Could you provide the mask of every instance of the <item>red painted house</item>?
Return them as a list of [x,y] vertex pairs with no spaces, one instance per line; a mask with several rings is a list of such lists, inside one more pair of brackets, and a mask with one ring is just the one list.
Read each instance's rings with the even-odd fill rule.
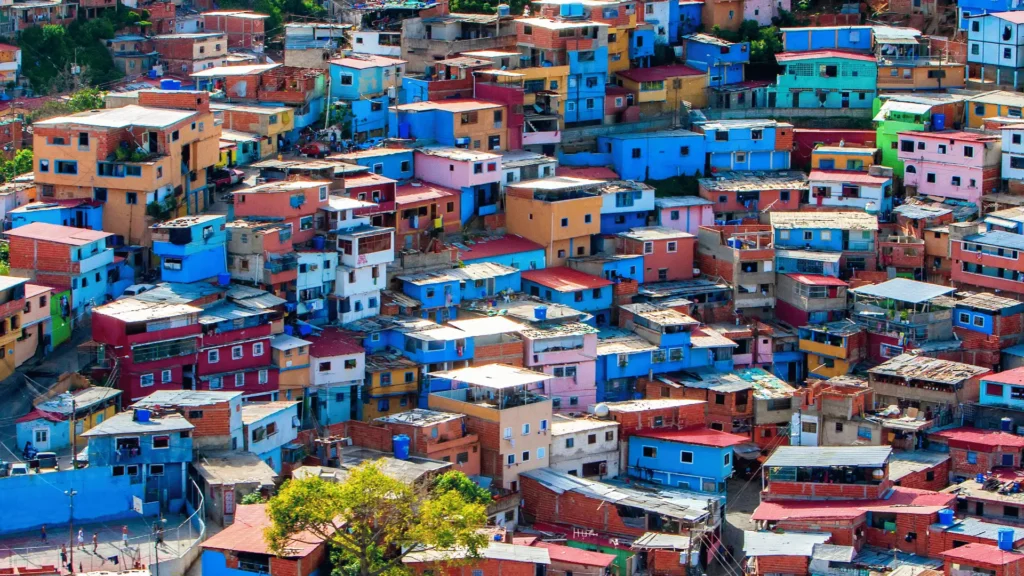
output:
[[697,239],[694,235],[674,229],[654,226],[634,228],[618,235],[618,254],[644,255],[644,282],[678,281],[692,279],[694,275],[694,261]]
[[374,202],[376,206],[354,209],[354,215],[358,217],[369,216],[373,226],[395,227],[396,222],[395,207],[397,181],[371,172],[367,172],[345,177],[341,183],[343,187],[343,194],[350,198],[368,202]]
[[1024,552],[1019,551],[989,544],[971,543],[964,546],[943,552],[941,556],[944,561],[944,572],[946,576],[951,576],[959,574],[989,574],[993,576],[1017,576],[1024,572]]
[[464,552],[436,550],[413,552],[402,558],[402,562],[409,571],[418,576],[430,575],[447,576],[534,576],[545,572],[539,567],[550,565],[548,550],[542,547],[533,547],[492,541],[487,547],[479,550],[477,559],[464,556]]
[[116,378],[118,388],[122,390],[122,404],[127,406],[157,390],[170,390],[191,389],[195,384],[197,358],[202,336],[198,319],[203,310],[190,305],[155,302],[126,298],[92,309],[92,333],[94,341],[105,346],[103,363],[99,369],[103,377],[112,372]]
[[1016,294],[1024,294],[1024,258],[1019,257],[1024,250],[1024,236],[1006,231],[995,230],[958,238],[950,238],[952,263],[951,280],[955,287],[978,287],[990,290],[1001,290]]
[[[330,181],[278,181],[259,185],[234,192],[234,211],[237,218],[256,217],[283,218],[283,223],[291,228],[293,245],[298,245],[310,241],[318,229],[322,228],[323,216],[320,209],[328,206]],[[319,217],[321,224],[316,223]]]
[[231,303],[223,303],[205,309],[198,319],[202,329],[202,337],[197,366],[197,389],[242,391],[246,400],[259,401],[271,401],[278,390],[277,371],[271,369],[271,353],[270,346],[271,334],[270,311],[244,308]]

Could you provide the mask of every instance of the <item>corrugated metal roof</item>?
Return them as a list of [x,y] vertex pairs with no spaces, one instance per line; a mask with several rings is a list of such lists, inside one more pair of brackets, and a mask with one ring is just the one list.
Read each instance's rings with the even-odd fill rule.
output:
[[963,242],[968,243],[976,243],[1016,250],[1024,250],[1024,235],[1017,234],[1003,231],[991,231],[964,237]]
[[636,549],[654,549],[689,550],[690,542],[690,538],[684,535],[647,532],[633,542],[631,548]]
[[800,260],[809,260],[833,263],[838,263],[841,257],[841,253],[833,252],[820,252],[808,250],[792,250],[776,249],[776,258],[790,258]]
[[893,453],[889,461],[889,479],[895,482],[910,474],[926,470],[940,464],[949,459],[949,455],[937,452],[925,451],[913,451],[909,452],[899,451]]
[[770,556],[811,556],[815,545],[823,544],[831,538],[831,533],[777,532],[744,531],[743,550],[747,557]]
[[852,562],[857,553],[855,548],[851,546],[842,546],[830,544],[815,544],[812,549],[812,558],[831,562],[843,562],[847,563]]
[[851,289],[851,292],[858,295],[879,297],[916,304],[928,301],[938,297],[955,292],[955,288],[933,284],[902,278],[895,278],[882,283]]
[[568,492],[578,493],[588,497],[616,504],[635,507],[671,518],[691,522],[699,521],[707,517],[715,501],[714,497],[695,494],[689,495],[680,491],[666,492],[643,492],[630,488],[622,487],[577,477],[547,467],[519,473],[520,475],[536,481],[557,494]]
[[[481,558],[537,564],[550,564],[550,556],[548,550],[543,547],[526,546],[496,542],[490,542],[488,546],[477,551]],[[401,559],[403,563],[408,564],[427,562],[442,562],[448,560],[467,558],[468,551],[464,549],[450,550],[441,550],[433,549],[410,553]]]
[[888,446],[854,446],[844,447],[780,446],[772,454],[763,466],[782,467],[827,467],[840,466],[863,467],[883,467],[891,456],[892,448]]
[[770,223],[774,229],[830,229],[853,230],[867,230],[871,231],[878,230],[878,220],[876,216],[862,212],[770,212]]
[[1008,529],[1014,531],[1013,542],[1024,539],[1024,528],[992,523],[975,518],[968,517],[956,521],[951,525],[947,526],[939,523],[933,524],[928,529],[942,532],[946,532],[952,534],[959,534],[973,536],[979,538],[996,541],[1000,530]]
[[870,369],[868,373],[902,378],[906,380],[923,380],[947,384],[955,384],[986,373],[991,370],[972,365],[930,357],[907,354],[902,354],[876,367]]

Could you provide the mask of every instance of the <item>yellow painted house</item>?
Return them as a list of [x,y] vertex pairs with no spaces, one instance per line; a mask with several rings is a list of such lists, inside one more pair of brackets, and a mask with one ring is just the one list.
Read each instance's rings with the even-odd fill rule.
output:
[[686,65],[668,65],[645,68],[637,68],[618,72],[616,76],[618,84],[633,94],[636,103],[663,103],[663,111],[669,111],[676,109],[684,102],[690,103],[691,108],[704,108],[707,104],[708,75],[704,72]]
[[[303,395],[303,390],[310,385],[310,364],[309,349],[311,342],[283,333],[275,336],[271,341],[271,348],[272,364],[278,372],[278,389],[285,392],[286,400],[296,400]],[[298,397],[292,397],[294,393]]]
[[971,128],[982,128],[986,118],[997,117],[1005,117],[1021,119],[1024,108],[1024,93],[1005,91],[993,91],[982,93],[967,99],[966,105],[967,109],[967,125]]
[[812,151],[811,164],[814,170],[850,170],[867,172],[870,165],[879,164],[879,148],[874,148],[851,146],[833,146],[819,145]]
[[91,386],[74,392],[63,393],[35,403],[33,410],[28,414],[18,419],[17,427],[18,446],[23,449],[27,442],[31,442],[34,448],[40,451],[55,451],[75,444],[81,450],[88,442],[80,436],[108,419],[117,413],[120,402],[121,390],[98,386]]
[[866,353],[866,337],[863,329],[856,325],[845,322],[836,322],[829,324],[805,326],[799,329],[799,350],[806,353],[808,372],[808,376],[826,379],[851,373],[857,364],[863,360]]
[[419,365],[407,358],[399,354],[378,353],[366,357],[366,378],[362,394],[363,400],[362,421],[370,422],[377,418],[408,411],[416,407],[419,384]]

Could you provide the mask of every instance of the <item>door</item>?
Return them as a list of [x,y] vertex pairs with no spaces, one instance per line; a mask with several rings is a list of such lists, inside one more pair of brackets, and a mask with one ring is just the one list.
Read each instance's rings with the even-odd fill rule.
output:
[[1014,454],[1002,454],[1002,466],[1009,467],[1014,467]]
[[[776,100],[777,96],[776,92],[769,92],[768,97],[768,107],[773,109],[776,105]],[[797,105],[797,101],[796,94],[794,94],[794,107],[798,106]]]
[[841,92],[841,108],[850,108],[850,92]]
[[235,494],[233,488],[225,488],[223,492],[224,515],[233,515],[235,512]]
[[33,446],[39,451],[48,451],[50,447],[50,439],[49,430],[46,428],[37,428],[33,430]]

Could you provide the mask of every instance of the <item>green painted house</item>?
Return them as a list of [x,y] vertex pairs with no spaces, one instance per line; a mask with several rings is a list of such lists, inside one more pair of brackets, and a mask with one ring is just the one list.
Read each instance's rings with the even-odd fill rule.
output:
[[[893,176],[903,179],[904,171],[904,163],[898,159],[898,136],[900,132],[933,130],[960,128],[959,120],[963,113],[965,96],[948,95],[894,95],[875,99],[873,103],[873,120],[876,125],[876,145],[881,151],[882,157],[881,164],[893,169]],[[936,125],[937,118],[933,115],[942,115],[942,120]]]
[[783,71],[778,75],[776,85],[769,88],[769,107],[789,108],[870,109],[877,94],[877,64],[874,56],[837,50],[815,50],[803,52],[786,52],[775,55]]

